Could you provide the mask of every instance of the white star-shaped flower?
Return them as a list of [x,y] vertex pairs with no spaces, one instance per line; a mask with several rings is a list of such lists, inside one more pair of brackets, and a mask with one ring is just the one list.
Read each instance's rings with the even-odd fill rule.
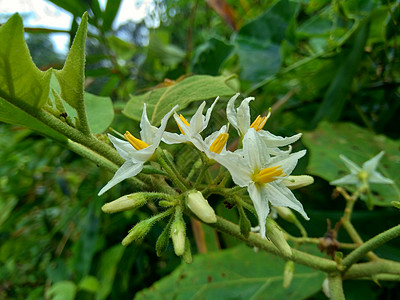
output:
[[189,123],[182,115],[174,114],[175,119],[182,134],[164,132],[163,141],[168,144],[174,144],[186,142],[192,142],[196,147],[201,148],[201,144],[203,140],[200,134],[208,125],[211,115],[213,109],[215,105],[219,98],[218,96],[208,110],[207,109],[206,115],[203,115],[203,111],[206,104],[204,100],[199,107],[196,112],[191,119]]
[[299,212],[305,219],[309,219],[302,206],[288,187],[283,182],[291,173],[297,164],[298,159],[304,156],[307,151],[303,150],[292,154],[286,154],[278,155],[273,157],[269,155],[264,142],[262,138],[256,130],[252,128],[246,132],[243,141],[243,148],[240,152],[241,156],[236,153],[229,154],[229,151],[223,155],[214,156],[215,160],[228,169],[232,176],[234,182],[239,186],[247,188],[257,213],[260,226],[260,233],[263,238],[266,232],[265,228],[266,218],[270,211],[270,205],[281,207],[289,207]]
[[256,98],[250,97],[244,99],[238,108],[235,111],[235,102],[239,95],[239,92],[228,101],[226,113],[228,120],[231,125],[236,128],[240,136],[243,138],[249,129],[252,128],[258,132],[265,144],[267,148],[268,153],[272,155],[278,155],[284,152],[291,153],[291,146],[288,151],[284,151],[278,148],[280,147],[284,147],[289,145],[295,142],[301,137],[301,133],[294,135],[290,137],[283,137],[274,135],[268,131],[262,129],[265,125],[271,114],[271,112],[268,113],[267,116],[259,116],[251,123],[251,119],[249,103]]
[[356,185],[358,189],[363,186],[368,186],[368,183],[389,184],[393,184],[393,181],[381,175],[376,169],[380,160],[384,154],[384,151],[381,152],[366,162],[360,167],[345,156],[340,154],[339,158],[343,161],[350,172],[351,173],[339,179],[330,182],[331,185]]
[[172,113],[176,110],[177,106],[173,107],[170,112],[163,117],[159,128],[151,125],[148,119],[146,111],[146,105],[145,103],[140,124],[141,131],[140,132],[141,139],[136,139],[128,130],[124,135],[127,141],[122,140],[108,134],[109,138],[120,155],[120,156],[126,160],[124,164],[117,170],[113,177],[100,191],[97,195],[101,195],[108,190],[125,179],[135,176],[142,171],[144,163],[150,159],[159,145],[161,141],[166,125]]

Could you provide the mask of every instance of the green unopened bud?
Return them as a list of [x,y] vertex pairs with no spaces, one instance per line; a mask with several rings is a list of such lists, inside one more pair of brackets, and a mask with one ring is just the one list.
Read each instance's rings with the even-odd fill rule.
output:
[[168,245],[168,244],[170,233],[170,229],[173,218],[172,216],[168,224],[158,238],[156,244],[156,253],[159,258],[166,250]]
[[295,265],[293,261],[287,261],[284,268],[283,277],[283,288],[288,289],[292,281],[294,274]]
[[128,210],[137,208],[142,206],[148,201],[148,197],[146,197],[146,193],[133,193],[135,194],[131,194],[123,196],[111,202],[107,203],[102,206],[102,211],[106,213],[113,213]]
[[285,238],[284,234],[280,228],[273,219],[268,217],[266,220],[266,226],[267,236],[271,241],[282,253],[285,257],[289,258],[292,256],[292,252],[291,248],[287,242]]
[[182,257],[184,261],[188,264],[190,264],[192,261],[192,256],[190,246],[190,242],[188,238],[186,236],[185,246],[185,250]]
[[129,232],[127,236],[123,239],[122,244],[124,246],[126,246],[132,242],[135,241],[142,239],[149,231],[154,223],[155,223],[161,219],[171,214],[174,211],[171,209],[169,209],[148,219],[144,220],[141,221],[134,226]]
[[154,222],[149,221],[152,219],[147,219],[149,220],[144,220],[138,223],[130,230],[128,235],[122,240],[122,244],[123,246],[127,246],[128,245],[134,241],[142,239],[149,231]]
[[187,205],[192,212],[201,220],[205,222],[206,223],[216,223],[217,219],[215,213],[213,209],[209,204],[207,200],[205,199],[200,191],[190,191],[187,195]]
[[185,229],[185,224],[182,216],[182,212],[181,209],[178,205],[176,208],[174,221],[173,222],[171,226],[171,237],[173,242],[174,250],[176,255],[179,256],[183,255],[183,254],[185,250],[185,240],[186,236]]
[[286,207],[274,207],[280,217],[286,221],[293,223],[297,223],[298,222],[297,218],[293,212],[292,211],[292,210]]
[[306,175],[291,175],[287,177],[289,178],[283,180],[282,182],[291,190],[296,189],[310,185],[314,182],[314,178],[312,176]]

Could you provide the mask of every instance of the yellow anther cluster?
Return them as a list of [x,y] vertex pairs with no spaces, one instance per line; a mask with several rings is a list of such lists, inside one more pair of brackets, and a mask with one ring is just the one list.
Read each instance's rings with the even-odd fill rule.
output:
[[269,183],[276,180],[277,179],[276,177],[282,176],[286,176],[283,171],[281,167],[281,165],[273,167],[270,167],[263,169],[253,176],[253,181],[257,183]]
[[[179,117],[186,126],[189,126],[189,124],[182,114],[180,114]],[[183,135],[185,134],[181,127],[180,127],[178,123],[177,124],[178,126],[180,131]]]
[[229,135],[228,133],[221,133],[214,141],[209,148],[210,151],[218,154],[221,153],[222,150],[226,144],[228,139]]
[[124,135],[124,136],[129,143],[137,150],[140,150],[148,147],[149,145],[143,141],[134,137],[129,131],[125,131],[127,132]]

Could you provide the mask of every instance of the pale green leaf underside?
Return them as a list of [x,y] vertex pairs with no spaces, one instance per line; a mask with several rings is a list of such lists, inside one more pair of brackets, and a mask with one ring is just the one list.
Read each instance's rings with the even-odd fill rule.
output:
[[305,299],[320,290],[324,277],[322,273],[300,265],[296,265],[294,277],[291,286],[287,289],[282,289],[283,279],[284,260],[263,252],[256,252],[252,249],[245,246],[240,246],[226,250],[195,256],[192,264],[184,264],[179,267],[170,275],[160,280],[151,287],[140,292],[136,295],[135,300],[150,299],[244,299],[277,299],[291,299],[296,300]]
[[49,83],[51,74],[51,70],[44,72],[38,69],[32,61],[28,48],[24,39],[24,31],[21,17],[15,13],[0,29],[0,97],[11,103],[16,103],[34,108],[39,108],[43,106],[47,99],[49,91]]
[[187,78],[180,82],[168,87],[157,88],[142,95],[134,96],[132,97],[123,110],[124,115],[138,121],[140,120],[143,108],[143,103],[146,103],[148,116],[151,123],[156,126],[159,125],[162,118],[171,108],[178,104],[179,105],[178,110],[181,110],[188,106],[191,102],[210,99],[219,96],[232,96],[235,92],[226,84],[227,78],[222,76],[216,77],[204,75],[195,75]]
[[374,205],[385,206],[390,206],[392,201],[400,201],[400,155],[398,150],[400,147],[400,141],[394,141],[382,135],[376,135],[369,131],[359,127],[351,123],[334,123],[322,122],[315,131],[304,134],[302,141],[308,148],[310,152],[310,162],[308,168],[308,172],[313,175],[316,175],[328,181],[332,181],[336,179],[340,178],[349,173],[343,162],[339,157],[340,154],[344,155],[351,160],[360,166],[366,161],[370,159],[384,149],[385,155],[383,156],[377,169],[382,175],[393,180],[396,184],[375,184],[371,185],[371,189],[378,194],[373,194]]

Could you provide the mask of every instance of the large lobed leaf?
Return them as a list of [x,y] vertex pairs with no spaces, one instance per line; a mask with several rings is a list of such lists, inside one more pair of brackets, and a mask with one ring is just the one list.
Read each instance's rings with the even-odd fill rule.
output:
[[178,104],[179,105],[178,110],[182,109],[188,106],[191,102],[210,99],[219,96],[231,96],[235,93],[225,82],[229,79],[221,76],[219,77],[215,77],[203,75],[198,75],[186,78],[180,82],[170,86],[155,89],[141,95],[133,96],[127,104],[122,112],[126,116],[138,121],[140,120],[143,108],[143,104],[146,103],[147,107],[147,112],[150,122],[155,126],[159,125],[162,118],[172,107]]
[[378,194],[373,193],[373,201],[374,205],[385,206],[391,205],[391,201],[396,201],[400,200],[400,155],[398,150],[400,147],[400,141],[394,141],[382,135],[376,135],[369,131],[359,127],[351,123],[334,123],[322,122],[316,130],[304,134],[302,141],[306,145],[310,152],[310,160],[308,168],[309,173],[320,177],[328,181],[337,179],[349,173],[339,156],[341,153],[360,166],[365,162],[383,150],[385,154],[381,160],[377,171],[396,182],[392,185],[384,184],[375,184],[371,185],[371,189]]
[[250,299],[287,299],[300,300],[308,297],[320,290],[325,275],[321,272],[315,271],[307,267],[296,265],[293,281],[288,289],[282,289],[283,279],[284,260],[263,252],[256,252],[250,248],[242,245],[231,249],[195,256],[192,264],[184,264],[179,267],[170,275],[162,279],[149,288],[142,291],[136,295],[135,300],[150,299]]
[[[39,108],[43,106],[47,99],[49,91],[49,86],[51,70],[44,72],[38,69],[33,62],[30,56],[28,48],[24,39],[24,34],[22,20],[18,14],[14,14],[4,25],[0,27],[0,97],[4,99],[8,102],[26,105],[32,108]],[[0,113],[0,121],[4,114]]]

